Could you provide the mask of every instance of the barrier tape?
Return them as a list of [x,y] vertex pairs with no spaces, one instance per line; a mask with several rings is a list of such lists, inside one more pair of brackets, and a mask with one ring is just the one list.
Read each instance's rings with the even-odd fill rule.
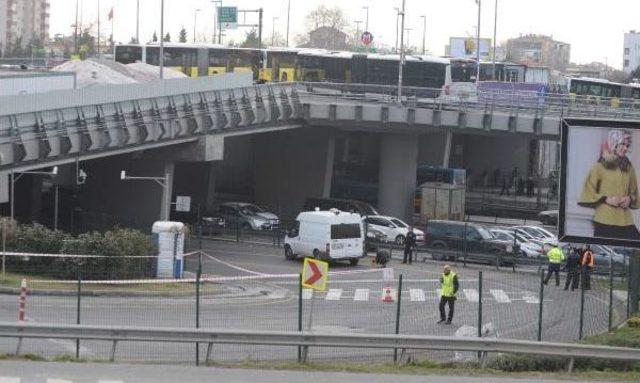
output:
[[[63,254],[32,253],[10,252],[0,252],[0,256],[22,257],[57,258],[68,258],[91,259],[91,258],[98,259],[121,259],[125,258],[146,259],[154,259],[159,257],[155,255],[145,256],[115,256],[93,255],[85,255]],[[183,257],[193,256],[199,253],[198,251],[184,254],[183,253]]]

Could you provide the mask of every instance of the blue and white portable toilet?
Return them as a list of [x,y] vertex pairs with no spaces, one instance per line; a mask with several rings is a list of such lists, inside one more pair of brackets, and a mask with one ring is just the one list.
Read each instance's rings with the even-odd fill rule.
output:
[[158,248],[157,267],[156,278],[174,278],[178,279],[182,278],[184,265],[183,258],[186,227],[182,222],[158,221],[153,224],[152,229],[153,239]]

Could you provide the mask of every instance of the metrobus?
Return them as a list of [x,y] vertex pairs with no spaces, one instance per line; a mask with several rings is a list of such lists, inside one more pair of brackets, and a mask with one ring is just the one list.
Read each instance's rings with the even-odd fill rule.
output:
[[624,84],[613,82],[603,79],[580,77],[579,78],[567,77],[566,89],[567,88],[568,93],[583,96],[591,96],[605,98],[625,98],[640,99],[640,84]]

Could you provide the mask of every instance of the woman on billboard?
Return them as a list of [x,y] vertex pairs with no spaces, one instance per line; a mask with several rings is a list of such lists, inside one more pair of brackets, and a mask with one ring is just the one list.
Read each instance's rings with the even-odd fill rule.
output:
[[594,231],[594,237],[640,240],[640,233],[635,225],[631,209],[637,209],[640,205],[638,199],[638,188],[635,170],[628,157],[631,140],[631,135],[629,131],[621,129],[613,129],[608,131],[602,143],[599,160],[590,170],[584,184],[578,203],[582,206],[594,208],[595,212],[593,219]]

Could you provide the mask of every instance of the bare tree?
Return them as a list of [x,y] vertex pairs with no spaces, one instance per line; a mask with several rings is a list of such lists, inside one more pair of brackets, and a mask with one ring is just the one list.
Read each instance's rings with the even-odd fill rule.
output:
[[308,28],[312,30],[322,27],[329,27],[341,30],[347,25],[347,20],[342,9],[338,7],[328,8],[321,4],[318,8],[310,12],[306,17]]

